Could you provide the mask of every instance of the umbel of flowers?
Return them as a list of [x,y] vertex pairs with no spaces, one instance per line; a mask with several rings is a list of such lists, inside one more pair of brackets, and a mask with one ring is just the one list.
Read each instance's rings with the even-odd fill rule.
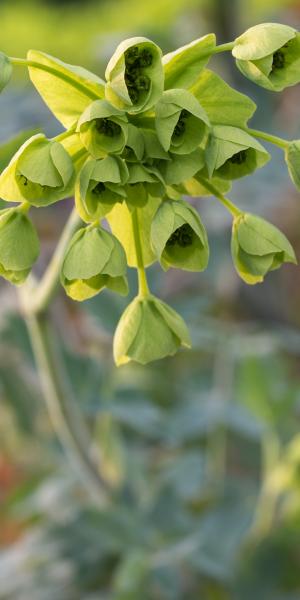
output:
[[136,268],[138,276],[138,294],[128,305],[118,324],[114,340],[114,356],[117,366],[133,360],[143,364],[173,354],[181,347],[189,347],[191,343],[188,329],[182,318],[169,306],[154,296],[148,288],[146,268],[157,260],[165,271],[172,268],[198,272],[207,268],[209,257],[208,236],[198,211],[190,202],[190,197],[213,195],[232,214],[232,233],[231,248],[234,268],[245,283],[254,284],[263,281],[268,272],[278,268],[285,262],[296,263],[294,251],[283,233],[259,216],[243,212],[225,196],[234,180],[251,174],[270,160],[270,155],[258,139],[272,143],[282,148],[292,182],[300,191],[300,140],[286,141],[273,135],[251,129],[247,125],[256,108],[252,100],[232,88],[220,77],[206,68],[211,56],[224,51],[231,51],[240,71],[254,83],[275,92],[300,82],[300,34],[294,29],[285,25],[266,23],[251,28],[232,42],[218,46],[214,34],[207,35],[164,56],[158,46],[149,39],[138,37],[123,41],[117,48],[107,66],[104,79],[80,67],[74,67],[42,52],[30,50],[26,59],[11,59],[0,52],[0,91],[8,83],[13,67],[26,66],[32,82],[51,111],[64,127],[64,131],[51,140],[38,133],[23,144],[0,175],[0,199],[17,204],[0,212],[0,275],[18,286],[25,281],[39,253],[39,243],[36,231],[28,216],[31,206],[43,207],[74,195],[79,227],[70,239],[61,259],[61,284],[72,300],[83,301],[96,295],[106,288],[122,295],[128,295],[127,266]]

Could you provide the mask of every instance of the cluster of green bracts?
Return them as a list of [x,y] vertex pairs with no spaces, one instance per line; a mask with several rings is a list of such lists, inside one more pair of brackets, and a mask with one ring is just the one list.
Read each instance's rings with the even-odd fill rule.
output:
[[144,364],[175,353],[179,347],[190,347],[190,337],[184,321],[174,310],[152,295],[148,287],[146,268],[157,260],[164,270],[174,268],[197,272],[205,270],[209,260],[208,236],[198,212],[187,200],[187,196],[214,195],[230,212],[233,218],[231,247],[233,262],[239,276],[248,284],[262,282],[267,273],[287,262],[296,263],[294,251],[286,238],[277,228],[258,216],[242,212],[224,196],[234,180],[250,174],[267,163],[271,156],[256,138],[272,142],[282,148],[292,181],[300,190],[300,141],[287,142],[276,137],[249,129],[246,124],[257,108],[251,100],[230,87],[217,75],[205,68],[210,57],[220,51],[231,50],[242,73],[262,87],[277,91],[300,81],[300,36],[293,28],[276,24],[263,24],[250,29],[230,44],[216,46],[215,36],[210,34],[164,56],[156,44],[145,38],[133,38],[120,43],[108,64],[104,80],[84,69],[67,64],[41,52],[29,51],[27,59],[10,59],[0,53],[0,89],[9,81],[13,65],[23,64],[28,67],[31,80],[50,109],[67,130],[52,140],[39,133],[25,142],[0,176],[0,197],[7,202],[18,203],[18,207],[3,210],[0,215],[0,274],[16,285],[24,282],[38,256],[39,244],[36,232],[27,214],[31,206],[46,206],[73,195],[82,226],[71,238],[61,262],[61,282],[68,296],[79,302],[91,298],[105,288],[123,295],[128,294],[127,267],[135,267],[138,273],[138,295],[129,305],[119,321],[114,340],[114,355],[117,366],[133,360]]

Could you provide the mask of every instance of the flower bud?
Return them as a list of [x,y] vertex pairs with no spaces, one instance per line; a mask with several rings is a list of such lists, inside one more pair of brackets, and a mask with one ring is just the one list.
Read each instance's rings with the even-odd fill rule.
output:
[[5,88],[11,77],[12,73],[12,65],[10,60],[4,53],[0,52],[0,92]]
[[73,236],[65,255],[61,272],[61,281],[68,296],[77,301],[82,301],[92,297],[99,293],[102,289],[107,288],[123,295],[128,294],[128,288],[126,276],[126,256],[123,248],[115,236],[110,233],[99,226],[90,226],[81,229]]
[[153,220],[151,230],[151,240],[153,248],[160,263],[166,271],[171,267],[178,268],[190,271],[202,271],[207,267],[209,256],[209,249],[206,231],[196,210],[189,204],[181,200],[170,200],[162,202],[157,211]]
[[12,202],[23,202],[24,200],[36,206],[46,206],[66,197],[72,193],[73,189],[75,176],[72,161],[69,155],[61,144],[55,141],[47,140],[43,134],[37,134],[25,142],[11,160],[9,164],[0,176],[0,195],[2,199]]
[[26,279],[31,269],[39,254],[39,240],[36,231],[28,217],[17,209],[6,209],[0,212],[0,275],[12,283],[18,285],[22,284]]
[[254,138],[239,128],[228,126],[215,126],[212,131],[210,138],[205,151],[205,158],[209,177],[215,176],[228,180],[236,179],[250,174],[267,163],[270,158],[269,154],[261,144]]
[[128,122],[125,114],[104,100],[97,100],[88,106],[81,116],[78,122],[77,130],[80,134],[80,138],[83,144],[94,158],[100,158],[105,156],[109,153],[114,153],[121,154],[126,145],[128,134]]
[[113,207],[118,202],[122,202],[126,196],[124,185],[128,179],[128,171],[125,161],[117,156],[109,156],[100,160],[89,159],[82,168],[78,176],[75,188],[75,199],[76,207],[81,218],[87,223],[96,221],[104,217]]
[[106,89],[106,97],[108,101],[121,110],[125,110],[131,113],[146,111],[154,105],[162,94],[164,77],[162,62],[162,54],[160,48],[155,44],[146,38],[141,37],[137,37],[126,40],[119,45],[108,64],[105,75],[107,80]]
[[158,138],[166,151],[170,150],[172,153],[181,154],[188,154],[198,147],[203,139],[209,125],[208,117],[198,101],[191,92],[183,89],[173,89],[165,92],[159,101],[156,106],[156,121],[155,121]]
[[236,269],[241,278],[248,284],[255,284],[263,281],[266,274],[270,271],[277,269],[285,262],[297,263],[294,251],[291,245],[285,236],[274,226],[258,216],[247,213],[244,213],[234,219],[233,225],[231,247],[233,261]]
[[276,23],[266,23],[252,27],[235,40],[235,44],[232,53],[236,60],[237,65],[242,74],[260,86],[273,91],[280,91],[290,86],[294,85],[300,81],[300,35],[294,28]]
[[174,355],[181,346],[189,348],[191,344],[188,330],[182,318],[169,306],[152,295],[145,297],[136,297],[127,308],[121,317],[116,330],[114,338],[114,358],[118,367],[132,360],[142,364],[146,364],[152,361],[164,358],[169,355]]

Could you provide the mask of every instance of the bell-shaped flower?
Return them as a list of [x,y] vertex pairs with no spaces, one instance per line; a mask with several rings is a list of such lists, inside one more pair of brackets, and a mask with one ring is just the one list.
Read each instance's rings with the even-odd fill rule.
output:
[[300,82],[300,35],[294,28],[276,23],[264,23],[252,27],[236,39],[232,53],[236,60],[237,65],[242,74],[260,86],[273,91],[280,91],[288,87]]
[[18,209],[11,208],[0,211],[0,275],[12,283],[18,285],[22,284],[26,279],[31,269],[39,254],[39,240],[35,229],[28,216]]
[[115,332],[113,349],[115,362],[119,366],[132,361],[144,364],[175,354],[180,347],[185,347],[187,348],[191,346],[190,336],[186,325],[181,316],[165,303],[153,296],[152,294],[146,297],[137,296],[130,304],[122,315]]
[[206,231],[196,210],[189,204],[181,200],[166,200],[161,203],[154,217],[151,228],[151,241],[153,249],[162,267],[166,270],[171,267],[178,268],[190,271],[202,271],[207,267],[209,256],[209,249]]
[[96,221],[104,217],[113,207],[118,202],[122,202],[126,196],[124,185],[128,179],[128,171],[125,161],[117,156],[109,156],[98,160],[91,159],[86,162],[82,168],[78,176],[75,188],[75,201],[77,210],[81,218],[87,223]]
[[288,168],[291,179],[298,190],[300,191],[300,140],[294,140],[289,142],[285,151],[285,158]]
[[205,157],[208,174],[210,178],[214,176],[229,180],[236,179],[250,174],[267,163],[270,159],[270,155],[258,141],[246,132],[238,128],[229,126],[215,126],[212,131],[205,152]]
[[99,226],[89,226],[76,232],[71,241],[65,255],[61,271],[61,282],[68,296],[77,301],[82,301],[91,298],[100,292],[102,289],[107,288],[122,295],[128,294],[128,286],[126,276],[126,271],[127,265],[125,252],[117,238],[110,233]]
[[0,176],[0,197],[6,201],[15,202],[27,201],[31,204],[37,206],[45,206],[51,204],[72,194],[74,185],[75,176],[73,164],[71,158],[61,143],[47,139],[43,134],[37,134],[25,142],[11,160]]
[[284,263],[288,262],[296,264],[297,262],[293,248],[285,236],[274,226],[260,217],[248,213],[244,213],[235,218],[233,224],[231,248],[234,265],[240,277],[248,284],[255,284],[263,281],[266,274],[270,271],[277,269]]
[[91,155],[95,158],[105,157],[108,153],[121,154],[125,147],[128,135],[128,123],[126,115],[105,100],[97,100],[88,106],[79,119],[77,127],[81,141]]
[[164,92],[162,97],[157,104],[155,108],[156,117],[155,124],[158,138],[165,150],[178,154],[188,154],[197,148],[201,143],[208,129],[209,121],[207,114],[193,94],[187,90],[181,89],[172,89]]
[[167,185],[178,185],[191,178],[197,173],[203,169],[205,165],[205,156],[202,148],[198,148],[191,153],[184,155],[170,154],[168,160],[162,160],[155,163],[161,174],[163,179]]
[[154,106],[162,94],[164,81],[164,76],[162,62],[162,54],[160,48],[154,43],[146,38],[140,37],[135,37],[123,41],[117,48],[109,62],[105,74],[107,82],[106,87],[106,99],[118,108],[131,113],[135,113],[145,111]]
[[122,157],[128,162],[132,162],[141,161],[143,158],[145,150],[145,144],[143,135],[141,129],[137,127],[130,123],[128,123],[128,135],[126,143]]
[[126,202],[129,207],[133,208],[145,206],[149,194],[153,197],[161,197],[165,191],[163,179],[158,169],[151,165],[150,166],[140,163],[128,163],[129,177],[125,188],[126,192]]

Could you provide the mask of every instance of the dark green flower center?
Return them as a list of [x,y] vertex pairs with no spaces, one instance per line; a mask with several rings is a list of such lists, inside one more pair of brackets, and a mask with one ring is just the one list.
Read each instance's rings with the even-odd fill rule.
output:
[[98,182],[98,183],[92,191],[92,193],[96,195],[97,196],[101,195],[105,190],[106,188],[103,182]]
[[192,245],[194,236],[194,232],[189,224],[185,224],[175,230],[172,234],[168,240],[166,245],[169,246],[179,245],[181,247],[186,247]]
[[129,96],[133,104],[138,103],[140,94],[142,92],[148,91],[150,87],[150,80],[148,76],[143,73],[143,69],[151,65],[153,61],[153,57],[151,51],[145,48],[140,51],[138,46],[134,46],[125,51],[125,81],[128,91]]
[[274,53],[273,57],[272,68],[271,72],[273,72],[277,69],[283,69],[285,65],[285,57],[284,53],[282,49],[280,49]]
[[190,115],[190,114],[187,110],[183,109],[180,114],[179,120],[178,121],[174,129],[173,135],[177,137],[180,137],[185,132],[186,126],[186,120]]
[[119,135],[121,130],[121,127],[116,123],[106,118],[102,118],[104,119],[97,119],[96,122],[96,128],[98,132],[104,135],[109,137],[113,137]]
[[247,157],[247,151],[245,150],[243,150],[239,152],[230,157],[227,162],[229,162],[233,164],[237,164],[241,165],[242,164],[246,161]]

